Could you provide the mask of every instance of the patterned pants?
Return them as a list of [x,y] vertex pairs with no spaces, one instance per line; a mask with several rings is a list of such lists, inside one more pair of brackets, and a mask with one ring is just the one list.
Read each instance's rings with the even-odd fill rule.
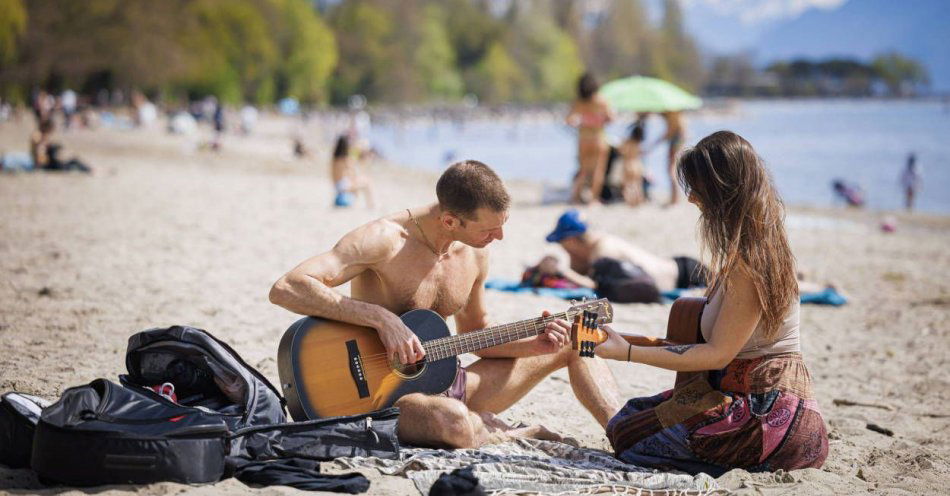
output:
[[631,399],[607,425],[607,435],[618,458],[627,463],[662,469],[675,469],[694,474],[701,472],[717,477],[733,468],[760,471],[788,470],[821,466],[827,456],[828,446],[826,431],[817,403],[811,393],[810,377],[799,353],[785,353],[746,360],[735,359],[726,367],[655,396]]

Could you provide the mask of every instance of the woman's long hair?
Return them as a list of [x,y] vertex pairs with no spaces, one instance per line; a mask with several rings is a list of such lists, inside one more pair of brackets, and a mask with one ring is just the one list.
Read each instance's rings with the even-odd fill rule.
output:
[[748,142],[737,134],[727,131],[719,131],[704,138],[695,147],[685,150],[678,159],[677,172],[679,182],[688,195],[693,195],[697,200],[702,214],[700,224],[703,248],[711,257],[712,278],[709,283],[709,294],[725,284],[732,272],[741,264],[748,268],[763,312],[762,320],[767,338],[774,338],[791,305],[799,297],[793,257],[784,228],[784,206],[762,161]]

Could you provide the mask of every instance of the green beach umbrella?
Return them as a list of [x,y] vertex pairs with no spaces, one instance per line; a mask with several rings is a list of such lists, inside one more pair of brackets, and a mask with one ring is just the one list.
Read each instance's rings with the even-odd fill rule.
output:
[[619,110],[645,112],[659,112],[695,109],[702,106],[702,100],[673,84],[661,79],[639,76],[633,76],[612,81],[604,85],[599,92],[614,109]]

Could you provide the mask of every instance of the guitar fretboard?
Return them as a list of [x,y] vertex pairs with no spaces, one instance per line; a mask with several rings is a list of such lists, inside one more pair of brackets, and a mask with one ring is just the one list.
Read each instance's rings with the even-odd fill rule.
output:
[[557,319],[571,320],[579,311],[568,311],[550,315],[546,317],[540,317],[492,327],[448,337],[440,338],[423,343],[426,353],[426,360],[435,361],[503,344],[525,338],[535,336],[542,332],[547,323]]

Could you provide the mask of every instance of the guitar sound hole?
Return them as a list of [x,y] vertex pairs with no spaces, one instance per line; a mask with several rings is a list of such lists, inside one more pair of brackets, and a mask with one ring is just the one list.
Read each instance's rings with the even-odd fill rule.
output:
[[424,360],[413,364],[404,365],[396,361],[392,363],[392,368],[397,375],[407,378],[412,378],[417,376],[423,372],[427,362]]

